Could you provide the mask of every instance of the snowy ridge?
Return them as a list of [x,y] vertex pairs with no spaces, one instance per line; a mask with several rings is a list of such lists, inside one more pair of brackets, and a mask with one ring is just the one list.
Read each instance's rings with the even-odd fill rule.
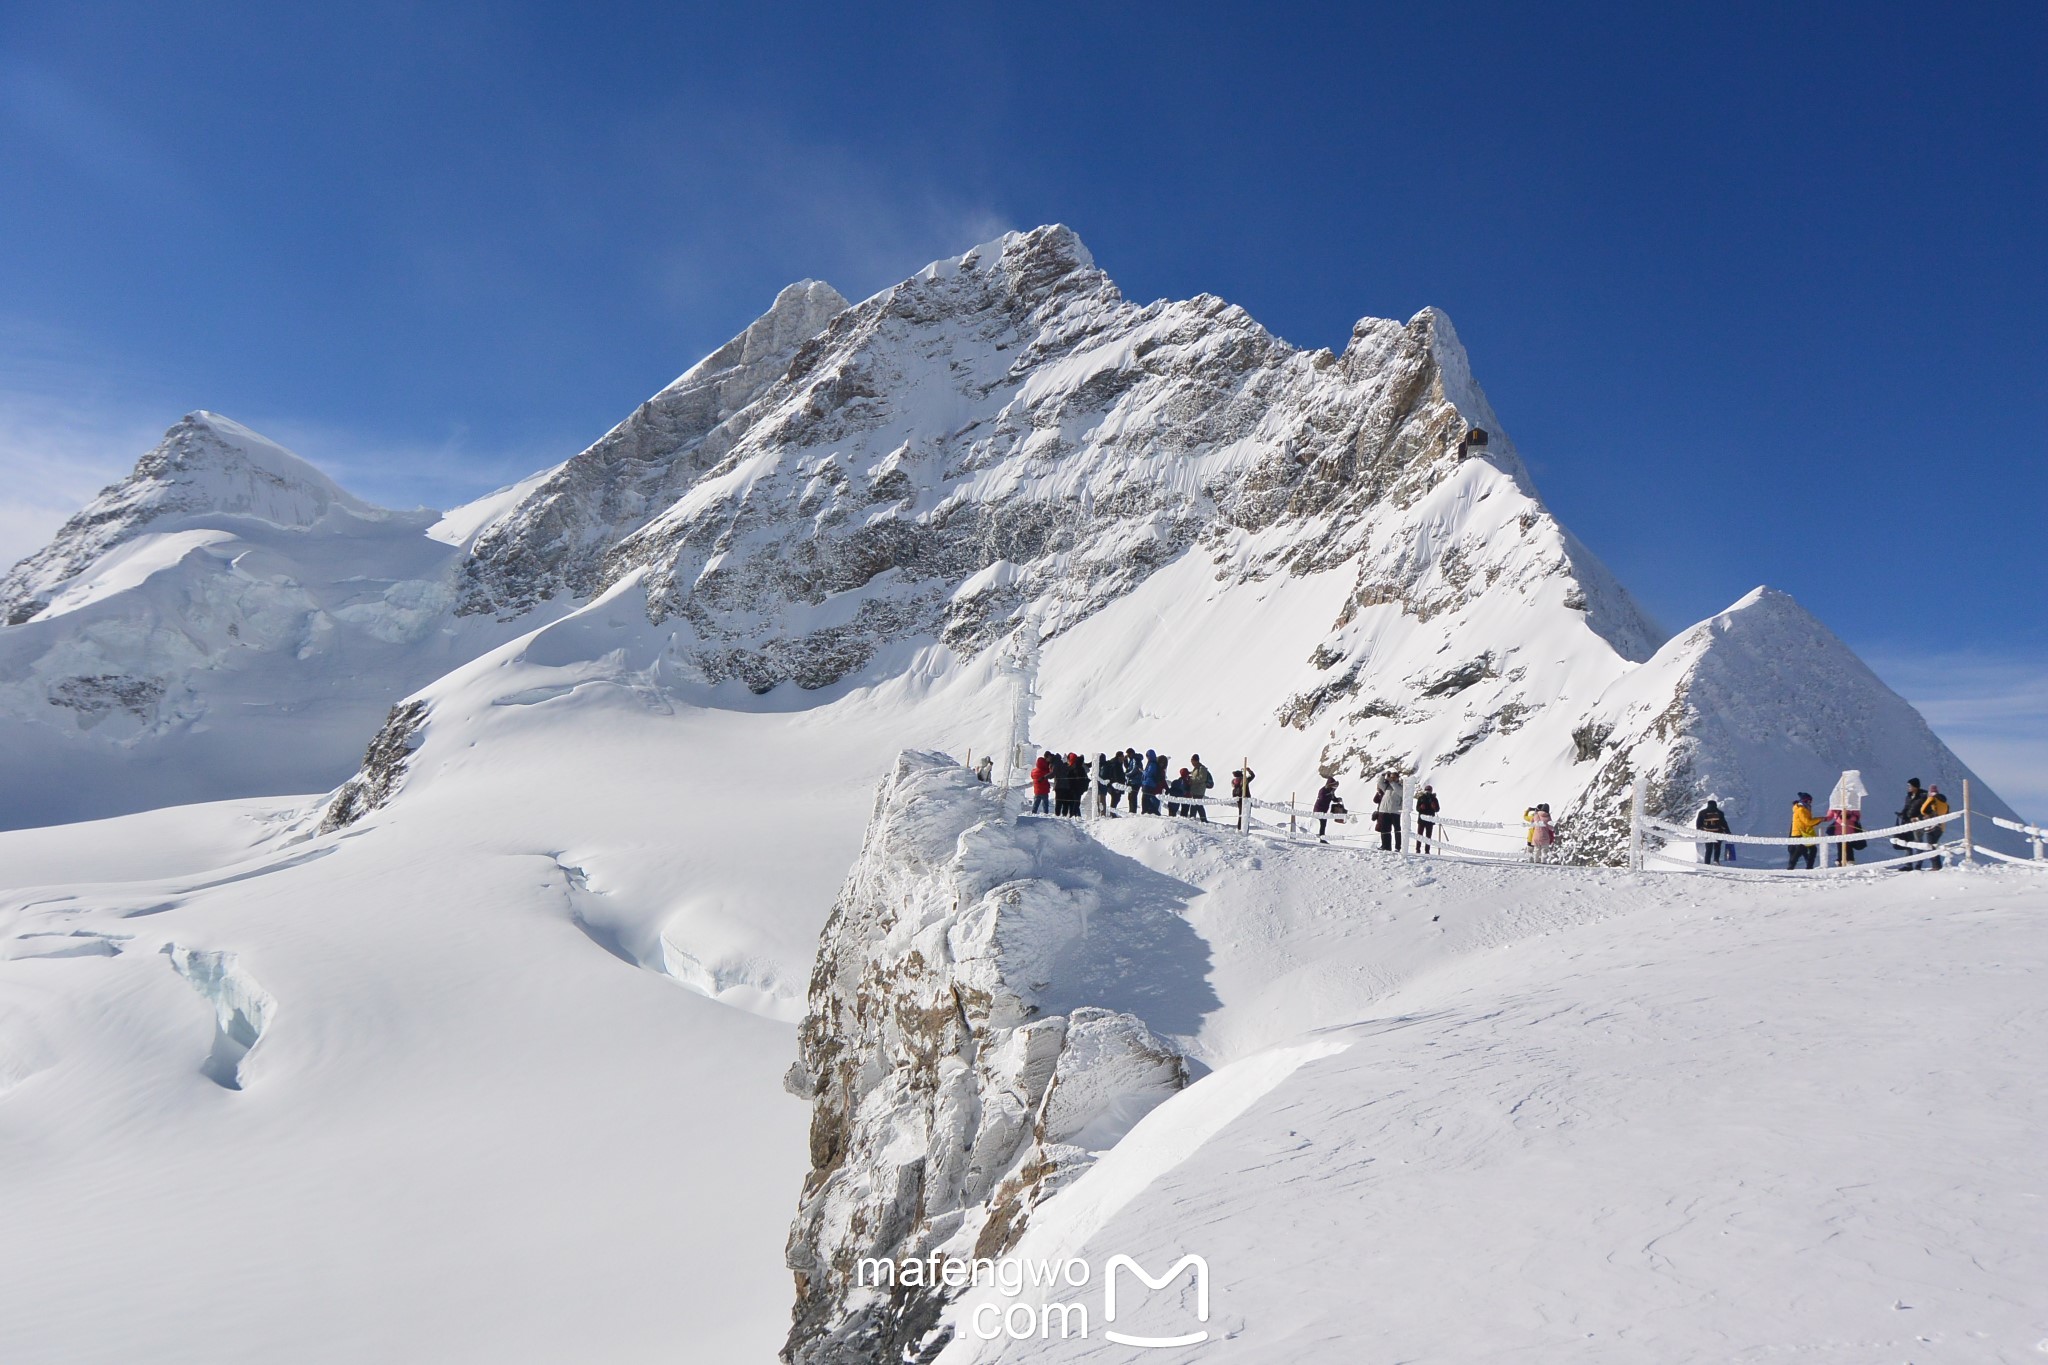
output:
[[561,592],[588,597],[606,585],[602,561],[616,542],[666,507],[734,442],[733,420],[786,370],[794,353],[847,304],[827,283],[807,279],[783,289],[767,313],[650,399],[588,449],[534,481],[512,505],[496,512],[474,537],[465,566],[464,611],[516,615]]
[[1865,828],[1889,824],[1886,814],[1899,808],[1908,777],[1939,786],[1959,809],[1963,781],[1972,780],[1973,805],[1990,815],[2013,818],[2011,810],[1940,741],[1913,707],[1884,684],[1852,651],[1788,594],[1761,586],[1728,610],[1687,630],[1602,695],[1581,734],[1599,758],[1600,769],[1563,822],[1569,836],[1601,851],[1611,846],[1634,774],[1649,778],[1649,813],[1685,824],[1709,796],[1717,797],[1737,833],[1785,834],[1793,795],[1806,789],[1822,811],[1834,774],[1855,768],[1881,784],[1871,797]]

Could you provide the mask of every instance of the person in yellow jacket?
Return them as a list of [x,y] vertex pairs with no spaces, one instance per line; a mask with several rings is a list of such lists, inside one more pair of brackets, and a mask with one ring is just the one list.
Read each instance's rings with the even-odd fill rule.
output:
[[[1949,814],[1952,808],[1937,786],[1930,785],[1922,804],[1920,814],[1922,819]],[[1936,825],[1919,832],[1916,838],[1931,850],[1938,849],[1945,832],[1945,825]],[[1920,863],[1913,866],[1930,867],[1934,870],[1940,870],[1943,864],[1942,854],[1935,852],[1930,863]]]
[[[1815,839],[1821,832],[1820,822],[1813,813],[1811,794],[1800,791],[1792,807],[1790,836],[1794,839]],[[1794,845],[1789,849],[1788,870],[1796,869],[1803,858],[1808,869],[1815,869],[1819,846],[1816,842],[1803,845]]]

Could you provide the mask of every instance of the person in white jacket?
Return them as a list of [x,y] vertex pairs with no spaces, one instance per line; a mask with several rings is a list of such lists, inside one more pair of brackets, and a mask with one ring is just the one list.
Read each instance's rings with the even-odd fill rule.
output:
[[[1831,827],[1827,832],[1836,835],[1861,834],[1863,827],[1861,809],[1869,791],[1858,770],[1845,770],[1829,796],[1827,818]],[[1861,839],[1836,845],[1841,865],[1854,864],[1856,853],[1866,844]]]
[[1400,851],[1402,847],[1402,819],[1405,806],[1405,785],[1399,772],[1389,772],[1382,780],[1374,809],[1380,836],[1381,849],[1385,851]]

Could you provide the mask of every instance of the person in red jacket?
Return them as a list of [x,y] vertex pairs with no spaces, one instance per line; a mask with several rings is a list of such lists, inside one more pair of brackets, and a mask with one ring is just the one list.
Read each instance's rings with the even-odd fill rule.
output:
[[1040,755],[1031,770],[1031,779],[1033,795],[1032,814],[1050,814],[1050,803],[1052,783],[1052,755],[1048,752]]

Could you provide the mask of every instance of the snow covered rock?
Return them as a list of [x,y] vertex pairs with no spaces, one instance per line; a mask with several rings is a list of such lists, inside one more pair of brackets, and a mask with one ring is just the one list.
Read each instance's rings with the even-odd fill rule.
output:
[[930,1336],[942,1307],[959,1289],[906,1268],[935,1252],[964,1258],[1000,1256],[1022,1233],[1032,1209],[1189,1079],[1183,1056],[1134,1013],[1083,1000],[1125,1003],[1136,986],[1171,985],[1138,945],[1191,934],[1166,906],[1182,886],[1103,850],[1067,822],[1044,819],[1002,823],[997,795],[944,755],[904,752],[878,796],[866,842],[824,932],[789,1089],[812,1102],[811,1168],[786,1251],[798,1297],[784,1358],[799,1364],[920,1358],[944,1342]]
[[112,549],[160,521],[213,513],[254,518],[281,527],[310,528],[335,511],[370,520],[389,515],[353,497],[317,468],[276,443],[218,414],[196,410],[177,422],[124,480],[107,488],[60,529],[51,543],[12,568],[0,582],[0,621],[19,625],[47,609],[62,587]]
[[370,506],[282,447],[214,413],[194,413],[179,422],[134,468],[7,576],[0,598],[11,624],[0,627],[0,828],[81,819],[197,800],[330,789],[353,769],[370,734],[397,699],[526,628],[454,616],[462,544],[449,542],[434,510],[393,511]]
[[[1795,793],[1814,792],[1816,809],[1824,809],[1828,786],[1845,769],[1882,775],[1897,787],[1873,795],[1868,828],[1887,824],[1909,777],[1939,785],[1959,807],[1963,780],[1973,777],[1910,704],[1891,690],[1838,638],[1786,593],[1761,586],[1722,613],[1686,630],[1603,693],[1580,730],[1579,756],[1598,767],[1562,821],[1567,847],[1606,861],[1626,841],[1627,794],[1636,776],[1647,778],[1647,805],[1652,816],[1688,825],[1707,798],[1716,797],[1738,832],[1784,833]],[[2002,801],[1976,780],[1972,800],[1982,810],[2014,819]]]
[[809,279],[784,288],[766,314],[642,405],[592,446],[549,473],[510,511],[483,528],[465,567],[462,611],[516,615],[561,592],[587,598],[605,584],[605,557],[619,539],[664,510],[730,448],[747,423],[734,420],[786,371],[795,352],[848,304],[829,284]]
[[[564,586],[587,595],[644,568],[650,620],[687,623],[690,660],[709,682],[735,677],[760,692],[787,681],[820,688],[859,670],[892,640],[931,636],[966,654],[982,649],[1034,604],[1057,634],[1197,546],[1224,579],[1248,580],[1357,562],[1356,609],[1401,602],[1426,619],[1468,606],[1511,571],[1518,591],[1555,579],[1555,602],[1627,658],[1647,657],[1658,636],[1625,594],[1532,497],[1521,463],[1480,395],[1448,318],[1430,308],[1409,322],[1362,320],[1343,356],[1288,346],[1239,309],[1209,296],[1139,305],[1126,301],[1071,230],[1056,225],[990,242],[834,315],[768,385],[764,365],[728,381],[736,339],[478,537],[464,609],[518,610]],[[1449,526],[1431,491],[1451,482],[1476,502],[1499,483],[1519,522],[1513,544],[1488,548],[1493,525]],[[1460,469],[1467,430],[1484,422],[1495,429],[1480,488]],[[822,314],[815,293],[777,303],[809,324]],[[1356,692],[1350,671],[1324,690],[1327,699]]]

